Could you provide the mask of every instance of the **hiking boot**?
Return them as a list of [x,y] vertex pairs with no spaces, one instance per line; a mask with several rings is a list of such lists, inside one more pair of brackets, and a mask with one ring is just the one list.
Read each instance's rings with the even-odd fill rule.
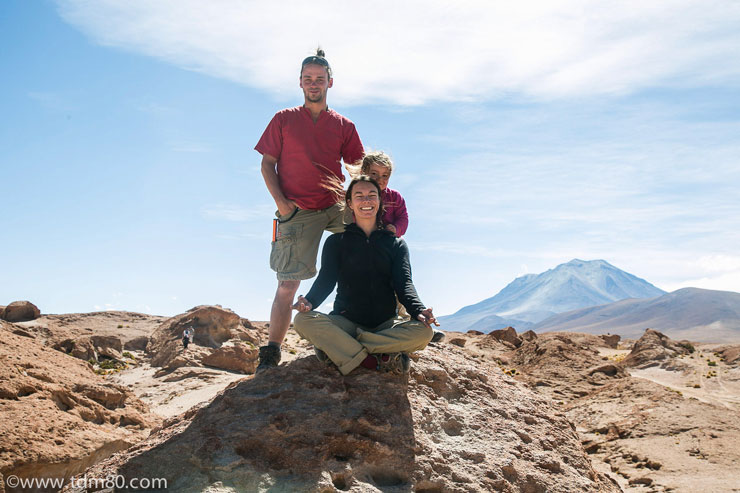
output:
[[281,352],[278,347],[267,345],[259,348],[259,363],[256,369],[255,373],[259,373],[262,371],[272,368],[277,367],[281,358]]
[[440,342],[444,340],[446,335],[445,333],[439,330],[434,330],[433,332],[433,336],[430,342],[435,343]]
[[378,362],[377,366],[377,370],[400,375],[409,373],[410,367],[410,359],[407,353],[400,353],[380,354],[374,355]]
[[314,352],[316,357],[321,363],[325,365],[329,365],[333,363],[332,362],[326,353],[320,349],[318,347],[314,346]]

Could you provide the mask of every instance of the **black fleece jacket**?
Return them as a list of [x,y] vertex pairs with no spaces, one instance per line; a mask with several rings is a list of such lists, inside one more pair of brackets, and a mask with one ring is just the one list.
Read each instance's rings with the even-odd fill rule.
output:
[[337,285],[337,292],[332,313],[341,315],[365,327],[374,328],[396,315],[396,293],[413,320],[425,309],[413,285],[408,247],[403,239],[386,230],[376,230],[368,237],[355,223],[346,226],[346,232],[331,235],[324,244],[320,271],[306,298],[316,309]]

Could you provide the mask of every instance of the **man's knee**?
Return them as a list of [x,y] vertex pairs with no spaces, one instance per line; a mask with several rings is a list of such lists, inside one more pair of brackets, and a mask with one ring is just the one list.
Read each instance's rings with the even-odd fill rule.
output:
[[286,280],[284,281],[279,281],[277,290],[275,295],[276,300],[283,300],[288,299],[291,303],[300,285],[300,280]]

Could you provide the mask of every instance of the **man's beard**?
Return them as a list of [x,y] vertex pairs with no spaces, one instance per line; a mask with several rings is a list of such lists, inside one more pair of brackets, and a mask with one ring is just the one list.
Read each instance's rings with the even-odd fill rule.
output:
[[306,99],[310,102],[314,103],[321,102],[325,97],[326,93],[320,90],[317,94],[313,95],[310,92],[306,91],[305,94]]

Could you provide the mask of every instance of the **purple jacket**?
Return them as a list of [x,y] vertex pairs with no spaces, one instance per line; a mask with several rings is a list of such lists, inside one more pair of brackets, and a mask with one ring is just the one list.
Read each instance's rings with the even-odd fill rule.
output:
[[383,220],[384,224],[393,224],[396,228],[396,236],[401,237],[406,233],[408,226],[408,215],[404,199],[398,191],[388,188],[382,192],[382,199],[384,204],[385,212],[383,216]]

